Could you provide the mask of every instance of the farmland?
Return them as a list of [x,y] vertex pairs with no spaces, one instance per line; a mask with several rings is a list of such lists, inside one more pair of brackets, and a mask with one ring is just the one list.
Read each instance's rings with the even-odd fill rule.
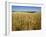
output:
[[12,12],[12,31],[16,31],[27,30],[40,30],[41,28],[41,13],[39,12],[34,13],[22,12]]

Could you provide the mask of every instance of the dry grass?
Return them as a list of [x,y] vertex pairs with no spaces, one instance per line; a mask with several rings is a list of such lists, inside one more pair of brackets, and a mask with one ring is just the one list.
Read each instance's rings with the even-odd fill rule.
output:
[[22,12],[24,13],[18,12],[13,12],[12,15],[12,31],[16,31],[23,30],[40,30],[41,28],[41,13],[28,13],[24,12],[26,13]]

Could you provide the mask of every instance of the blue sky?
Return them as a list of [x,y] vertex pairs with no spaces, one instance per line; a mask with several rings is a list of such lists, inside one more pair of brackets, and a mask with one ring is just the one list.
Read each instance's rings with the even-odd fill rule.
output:
[[41,7],[37,7],[31,6],[12,6],[12,11],[41,11]]

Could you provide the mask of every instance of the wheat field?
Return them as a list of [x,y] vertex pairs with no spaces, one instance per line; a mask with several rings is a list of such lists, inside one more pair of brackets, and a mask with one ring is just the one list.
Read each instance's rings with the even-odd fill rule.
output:
[[41,13],[39,12],[33,13],[21,12],[12,12],[12,31],[16,31],[27,30],[40,30],[41,28]]

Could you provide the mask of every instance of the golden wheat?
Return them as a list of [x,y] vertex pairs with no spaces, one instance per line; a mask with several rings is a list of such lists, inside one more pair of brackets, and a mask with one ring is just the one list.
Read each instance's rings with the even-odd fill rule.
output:
[[17,12],[13,12],[12,15],[12,29],[13,31],[20,30],[37,30],[41,29],[41,13],[25,13]]

